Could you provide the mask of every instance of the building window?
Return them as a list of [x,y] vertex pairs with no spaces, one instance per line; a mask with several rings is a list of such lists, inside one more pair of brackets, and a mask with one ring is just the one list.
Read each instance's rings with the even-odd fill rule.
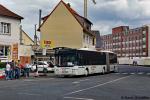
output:
[[8,55],[10,51],[9,48],[11,47],[9,46],[0,45],[0,56],[8,56]]
[[11,24],[9,23],[1,22],[0,25],[0,34],[10,34],[11,32]]
[[93,47],[95,44],[95,39],[93,37],[92,41],[93,39]]

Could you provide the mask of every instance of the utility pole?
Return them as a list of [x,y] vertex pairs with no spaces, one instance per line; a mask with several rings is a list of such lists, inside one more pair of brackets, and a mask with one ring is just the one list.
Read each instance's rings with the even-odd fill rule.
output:
[[37,45],[37,38],[36,27],[36,23],[35,25],[35,29],[34,40],[34,45]]
[[41,24],[41,19],[42,11],[43,10],[39,9],[39,28]]
[[[87,0],[84,0],[84,17],[87,18],[87,7],[88,3],[87,5]],[[96,1],[94,0],[92,0],[95,5],[96,3]]]

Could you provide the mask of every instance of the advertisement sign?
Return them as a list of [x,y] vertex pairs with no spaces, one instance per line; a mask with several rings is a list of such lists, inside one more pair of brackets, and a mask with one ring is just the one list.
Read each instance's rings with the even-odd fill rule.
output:
[[17,61],[18,59],[18,43],[14,44],[13,43],[12,52],[12,59]]
[[53,42],[49,40],[43,40],[42,43],[42,48],[49,49],[47,48],[52,48],[53,46]]

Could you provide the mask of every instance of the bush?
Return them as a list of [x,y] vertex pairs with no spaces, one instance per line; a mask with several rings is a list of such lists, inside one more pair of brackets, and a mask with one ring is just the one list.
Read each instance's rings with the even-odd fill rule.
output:
[[4,62],[0,62],[0,68],[5,68],[6,67],[6,63]]

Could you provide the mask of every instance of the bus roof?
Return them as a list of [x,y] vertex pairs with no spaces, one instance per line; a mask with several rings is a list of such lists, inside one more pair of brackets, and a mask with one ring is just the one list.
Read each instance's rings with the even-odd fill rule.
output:
[[75,50],[88,51],[99,52],[112,53],[117,54],[113,52],[112,51],[104,50],[97,51],[95,48],[84,48],[76,49],[63,47],[57,47],[59,48],[55,48],[55,50],[62,51],[70,51]]
[[115,52],[104,50],[99,51],[102,52],[114,53]]
[[79,48],[81,49],[77,49],[79,50],[92,51],[98,51],[94,48]]

